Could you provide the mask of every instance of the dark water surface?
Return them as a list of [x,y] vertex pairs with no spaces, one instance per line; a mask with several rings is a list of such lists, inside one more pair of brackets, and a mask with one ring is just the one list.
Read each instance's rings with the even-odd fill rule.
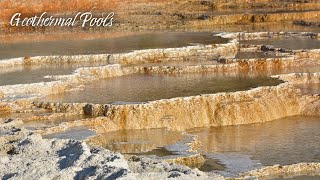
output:
[[205,128],[201,128],[190,130],[189,133],[197,135],[199,140],[203,145],[202,151],[209,156],[220,161],[219,162],[226,165],[226,172],[232,174],[242,172],[255,168],[263,166],[270,166],[276,164],[285,165],[306,162],[320,162],[320,130],[320,117],[295,116],[293,117],[288,117],[269,122],[245,125]]
[[45,76],[61,75],[65,75],[70,74],[75,70],[82,67],[90,67],[102,65],[106,65],[109,63],[107,62],[79,62],[78,63],[74,63],[52,64],[46,64],[38,66],[29,66],[17,67],[7,68],[4,70],[0,70],[0,86],[8,85],[21,84],[35,83],[40,82],[46,82],[53,81],[53,79],[51,78],[45,78]]
[[119,53],[129,52],[135,50],[161,48],[168,48],[181,47],[191,45],[194,43],[209,44],[219,44],[228,42],[228,40],[220,37],[213,36],[213,34],[209,32],[167,32],[159,33],[153,32],[155,33],[148,33],[144,34],[113,38],[86,40],[51,41],[45,42],[27,42],[7,44],[0,44],[0,59],[4,59],[20,57],[45,56],[56,55],[77,55],[96,54]]

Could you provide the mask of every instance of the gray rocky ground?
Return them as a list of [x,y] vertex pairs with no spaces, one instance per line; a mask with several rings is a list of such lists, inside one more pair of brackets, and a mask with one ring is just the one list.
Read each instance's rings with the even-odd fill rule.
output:
[[105,149],[93,148],[87,145],[85,142],[73,140],[51,139],[44,139],[39,135],[25,129],[21,129],[15,126],[13,121],[3,120],[0,129],[1,134],[0,145],[1,154],[0,163],[0,176],[3,179],[166,179],[170,178],[175,179],[223,179],[222,177],[212,174],[210,176],[196,169],[191,169],[185,166],[135,156],[125,159],[123,155]]

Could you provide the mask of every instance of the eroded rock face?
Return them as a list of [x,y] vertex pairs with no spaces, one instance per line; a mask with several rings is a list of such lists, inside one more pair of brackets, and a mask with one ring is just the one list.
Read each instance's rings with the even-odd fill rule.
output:
[[[199,96],[156,101],[145,104],[134,105],[116,106],[110,105],[106,110],[106,122],[110,119],[112,123],[117,124],[116,128],[123,129],[158,128],[167,127],[173,130],[184,130],[189,128],[209,126],[215,126],[243,124],[268,121],[281,118],[282,117],[295,115],[299,114],[300,110],[298,98],[299,94],[293,89],[284,84],[276,87],[263,87],[248,91],[229,93],[222,93],[211,95],[205,95]],[[110,128],[115,126],[110,124]],[[254,111],[255,113],[248,113]]]
[[301,102],[304,102],[302,106],[302,113],[303,115],[314,116],[320,116],[320,97],[318,93],[317,95],[309,96],[303,96],[305,97],[301,98]]
[[[289,85],[285,83],[274,87],[262,87],[247,91],[243,91],[231,93],[221,93],[209,95],[205,95],[154,101],[142,104],[124,105],[91,105],[91,111],[103,116],[96,122],[101,124],[96,127],[97,131],[103,132],[130,129],[166,128],[173,130],[183,131],[183,130],[196,127],[215,126],[231,125],[252,123],[269,121],[288,116],[298,115],[301,111],[300,92]],[[79,104],[73,103],[74,109],[84,109],[83,104]],[[45,107],[50,104],[41,104],[37,107]],[[55,108],[55,104],[51,104],[54,106],[49,108]],[[256,113],[248,113],[253,111]]]
[[283,80],[290,82],[292,84],[299,84],[320,83],[320,72],[318,73],[294,73],[282,75],[275,76],[273,77],[278,77]]
[[[293,74],[278,75],[277,77],[290,83],[291,84],[298,85],[305,84],[303,85],[314,84],[319,84],[320,82],[320,73],[291,73]],[[318,92],[318,94],[302,96],[299,101],[301,102],[301,114],[305,115],[314,116],[319,116],[320,114],[320,98],[319,94],[320,92]]]
[[203,156],[199,154],[194,154],[196,155],[193,155],[185,157],[180,157],[173,159],[171,159],[165,160],[170,163],[174,163],[187,166],[193,168],[200,168],[205,162],[205,160]]

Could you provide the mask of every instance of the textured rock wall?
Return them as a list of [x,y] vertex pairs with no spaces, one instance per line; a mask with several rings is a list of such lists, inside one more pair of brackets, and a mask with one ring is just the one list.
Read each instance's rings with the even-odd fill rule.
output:
[[251,59],[227,59],[219,64],[211,65],[206,65],[184,66],[157,66],[137,67],[133,67],[134,71],[141,73],[170,73],[174,74],[179,73],[202,72],[215,72],[232,73],[236,74],[240,71],[246,71],[261,72],[266,74],[270,71],[279,69],[291,66],[296,66],[296,63],[301,62],[293,57],[280,57],[278,58],[273,58]]
[[298,84],[315,83],[320,83],[320,72],[316,72],[318,73],[293,73],[289,74],[279,75],[274,76],[274,77],[282,79],[282,80],[290,82],[292,84]]
[[226,32],[228,33],[223,33],[217,34],[220,36],[224,38],[229,38],[241,40],[253,40],[270,38],[283,37],[289,37],[287,36],[293,37],[295,36],[302,37],[300,36],[316,37],[318,36],[318,33],[310,32],[297,32],[299,33],[293,32]]
[[[282,84],[274,87],[262,87],[247,91],[243,91],[231,93],[221,93],[209,95],[205,95],[154,101],[143,104],[125,105],[109,105],[69,104],[71,110],[79,110],[79,113],[94,113],[94,115],[105,115],[99,119],[101,124],[97,126],[98,131],[110,131],[128,129],[163,128],[166,127],[173,130],[177,130],[181,131],[189,128],[209,126],[216,126],[244,124],[269,121],[292,115],[298,115],[301,111],[299,99],[300,97],[299,92],[286,84]],[[35,103],[37,107],[56,109],[59,105],[64,111],[62,104],[58,103],[47,104],[45,103]],[[256,113],[251,113],[253,111]]]
[[319,116],[320,118],[320,98],[319,94],[311,96],[306,96],[302,97],[300,101],[301,101],[301,113],[302,115],[313,116]]
[[320,49],[313,49],[315,50],[301,51],[295,51],[295,54],[296,58],[310,58],[318,60],[319,64],[320,63],[320,59],[319,61],[320,55]]
[[[107,106],[105,114],[107,118],[117,125],[119,129],[131,129],[167,127],[174,130],[184,130],[190,128],[208,126],[215,126],[243,124],[268,121],[287,116],[296,115],[300,113],[298,98],[298,94],[293,90],[283,85],[276,87],[263,87],[248,91],[232,93],[224,93],[183,98],[176,98],[168,100],[163,100],[151,102],[146,104],[119,106]],[[253,111],[256,113],[248,113]]]
[[206,20],[200,21],[192,21],[188,22],[187,26],[189,26],[195,28],[210,26],[221,24],[235,24],[248,23],[269,22],[290,21],[308,19],[316,18],[320,15],[320,11],[311,11],[309,12],[302,12],[286,13],[282,13],[260,14],[234,14],[230,15],[214,16]]
[[172,61],[191,60],[211,60],[215,58],[232,58],[236,56],[237,50],[237,44],[238,44],[237,40],[233,40],[226,44],[209,45],[191,46],[179,48],[155,49],[147,50],[135,51],[131,53],[121,54],[110,57],[111,61],[117,63],[125,65],[131,64],[152,63]]

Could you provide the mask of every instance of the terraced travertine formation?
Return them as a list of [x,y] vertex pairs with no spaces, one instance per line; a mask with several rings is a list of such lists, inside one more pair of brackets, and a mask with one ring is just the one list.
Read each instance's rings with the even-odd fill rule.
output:
[[[289,116],[300,115],[320,116],[320,99],[318,94],[304,95],[294,85],[301,84],[313,84],[320,83],[320,72],[299,72],[287,74],[276,73],[294,67],[320,67],[319,55],[320,50],[316,49],[306,50],[291,50],[264,45],[240,45],[238,40],[263,39],[273,37],[302,36],[311,38],[318,38],[318,33],[221,33],[220,36],[233,39],[228,43],[215,45],[197,45],[179,48],[139,50],[130,53],[114,54],[66,56],[58,56],[19,58],[0,61],[0,68],[51,63],[91,61],[104,61],[110,64],[102,66],[79,68],[69,75],[53,76],[54,81],[28,84],[0,86],[0,101],[1,128],[0,149],[2,153],[0,175],[4,177],[43,176],[50,178],[67,177],[82,177],[90,171],[89,178],[110,177],[108,178],[120,177],[124,179],[147,179],[151,177],[156,177],[163,179],[170,177],[181,178],[192,177],[200,179],[225,178],[217,175],[205,173],[182,166],[135,157],[125,159],[122,155],[100,149],[94,149],[82,141],[62,140],[52,140],[42,139],[38,134],[42,135],[61,132],[73,127],[86,126],[98,133],[121,130],[132,129],[166,128],[176,131],[183,131],[196,127],[235,125],[270,121]],[[47,95],[79,90],[89,81],[139,73],[160,74],[178,74],[195,72],[225,74],[243,74],[247,76],[255,76],[260,74],[283,80],[279,85],[253,88],[249,90],[226,93],[207,94],[158,100],[133,104],[104,104],[48,102],[41,100]],[[75,119],[31,131],[25,130],[23,126],[26,122],[39,121],[49,121],[57,117],[66,117],[79,114],[91,116],[85,119]],[[289,166],[289,171],[278,172],[279,176],[284,172],[302,174],[306,171],[319,175],[317,169],[318,163]],[[267,54],[282,55],[278,57],[249,59],[234,59],[238,51],[245,52],[263,52]],[[203,61],[214,60],[217,64],[203,65],[184,65],[179,63],[185,61],[194,61],[199,59]],[[50,170],[30,171],[44,165],[39,161],[31,161],[31,157],[40,157],[44,164],[53,164]],[[151,63],[173,62],[177,65],[155,65]],[[73,151],[79,149],[74,156],[68,156],[68,150]],[[260,177],[259,173],[249,172],[250,176]],[[189,144],[191,149],[195,149],[197,142]],[[103,163],[96,160],[101,158],[106,159]],[[42,148],[35,150],[35,145]],[[191,164],[184,159],[184,164]],[[88,143],[96,142],[92,139]],[[32,162],[32,167],[27,165]]]

